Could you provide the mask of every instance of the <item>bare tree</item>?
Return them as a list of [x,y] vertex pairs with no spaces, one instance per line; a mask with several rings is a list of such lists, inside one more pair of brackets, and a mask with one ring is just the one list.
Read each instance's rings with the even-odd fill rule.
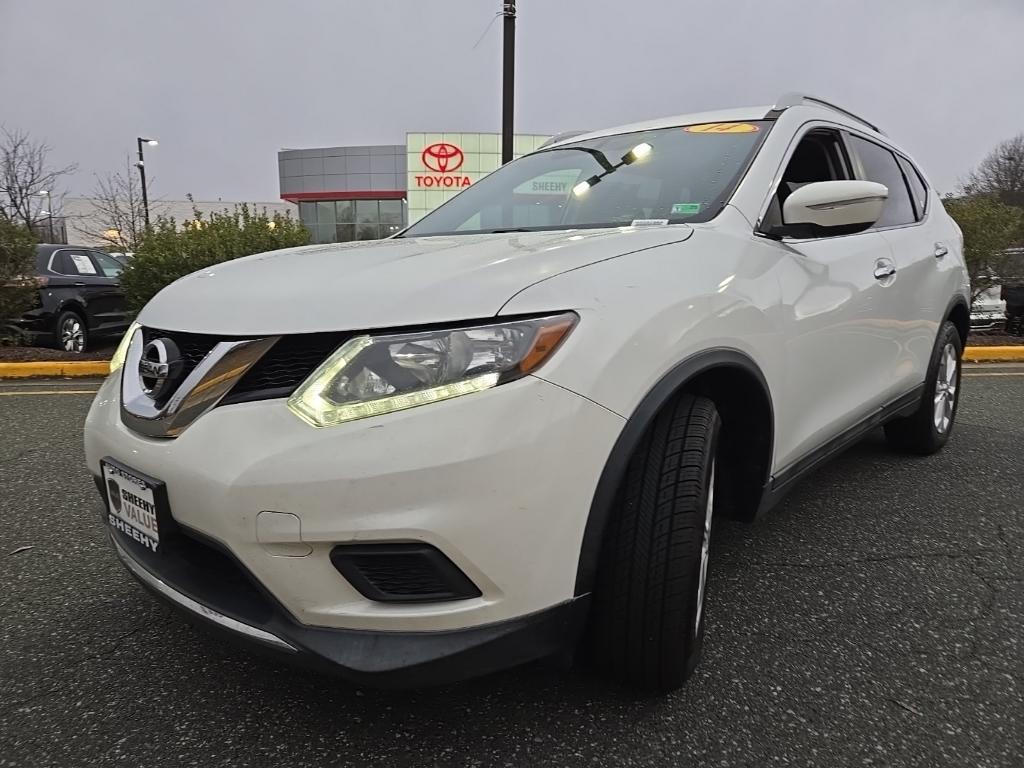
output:
[[73,164],[60,168],[53,168],[49,162],[50,147],[43,142],[35,142],[24,131],[12,130],[0,126],[0,216],[31,228],[48,215],[42,212],[48,209],[50,215],[54,214],[63,201],[63,192],[58,189],[62,177],[74,172],[77,166]]
[[985,157],[976,169],[972,171],[964,185],[964,190],[969,194],[982,194],[996,196],[1003,204],[1024,208],[1024,133],[1001,143]]
[[90,200],[91,211],[72,224],[75,230],[96,242],[101,243],[113,250],[124,252],[134,252],[145,231],[145,214],[143,206],[141,186],[137,175],[133,173],[130,159],[126,157],[124,172],[109,173],[104,177],[97,176],[94,190]]

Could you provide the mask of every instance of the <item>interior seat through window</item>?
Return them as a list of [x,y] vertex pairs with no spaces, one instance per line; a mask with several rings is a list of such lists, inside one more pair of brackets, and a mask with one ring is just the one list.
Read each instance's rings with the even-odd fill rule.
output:
[[769,229],[773,226],[782,224],[782,206],[788,196],[797,189],[809,183],[834,180],[844,180],[852,178],[840,138],[837,132],[826,129],[817,129],[809,132],[803,137],[791,157],[765,216],[764,228]]

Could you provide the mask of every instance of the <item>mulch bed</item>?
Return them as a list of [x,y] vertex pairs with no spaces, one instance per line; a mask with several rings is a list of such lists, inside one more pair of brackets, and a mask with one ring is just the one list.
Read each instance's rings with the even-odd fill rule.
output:
[[100,361],[109,360],[113,354],[117,341],[112,342],[105,342],[86,352],[78,354],[45,347],[0,346],[0,362],[73,361]]
[[973,333],[968,336],[967,346],[1017,346],[1024,345],[1024,337],[1011,335],[1001,332],[992,332]]

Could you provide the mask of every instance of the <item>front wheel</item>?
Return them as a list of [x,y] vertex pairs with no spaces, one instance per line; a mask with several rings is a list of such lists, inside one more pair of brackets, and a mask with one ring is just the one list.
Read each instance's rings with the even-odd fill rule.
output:
[[941,328],[928,370],[924,393],[918,410],[910,416],[892,420],[884,426],[887,441],[895,448],[916,454],[927,455],[937,452],[948,440],[953,428],[960,393],[962,344],[959,334],[954,325],[947,321]]
[[699,661],[704,633],[704,607],[714,495],[715,467],[720,421],[715,405],[710,399],[683,394],[658,415],[631,458],[602,547],[590,629],[591,657],[596,666],[610,677],[645,691],[667,692],[682,686]]

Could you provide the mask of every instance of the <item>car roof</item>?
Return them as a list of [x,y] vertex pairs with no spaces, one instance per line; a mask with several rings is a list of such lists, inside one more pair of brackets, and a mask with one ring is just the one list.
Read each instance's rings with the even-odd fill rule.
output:
[[543,148],[619,134],[638,132],[703,123],[763,120],[768,112],[772,111],[772,106],[753,106],[682,114],[662,117],[570,135],[560,140],[555,141]]
[[99,249],[87,246],[74,244],[46,243],[41,243],[36,245],[37,252],[44,252],[51,253],[56,250],[63,249],[88,250],[94,251]]
[[864,132],[893,147],[899,149],[892,141],[871,124],[839,107],[809,98],[802,103],[738,107],[727,109],[679,114],[585,132],[574,132],[555,137],[542,149],[614,135],[655,130],[680,126],[708,123],[754,121],[779,118],[785,113],[795,112],[805,120],[819,119],[837,123],[855,130]]

